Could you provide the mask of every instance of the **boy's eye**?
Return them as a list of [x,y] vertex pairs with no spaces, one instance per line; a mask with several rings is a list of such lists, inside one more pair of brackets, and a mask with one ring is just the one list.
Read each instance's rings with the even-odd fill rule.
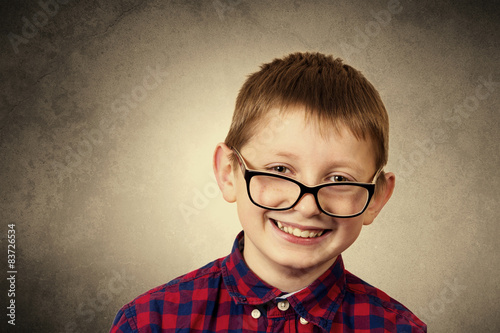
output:
[[286,173],[288,170],[288,168],[284,166],[275,166],[270,168],[271,170],[276,172],[279,173]]
[[351,180],[346,177],[341,175],[335,175],[331,177],[331,180],[334,182],[347,182]]

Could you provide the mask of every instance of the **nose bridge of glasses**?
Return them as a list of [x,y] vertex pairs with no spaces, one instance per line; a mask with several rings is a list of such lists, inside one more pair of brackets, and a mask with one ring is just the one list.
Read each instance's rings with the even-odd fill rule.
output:
[[319,206],[318,195],[318,193],[320,186],[316,185],[317,186],[310,186],[303,183],[297,181],[297,185],[298,184],[300,188],[300,192],[299,197],[297,200],[296,204],[301,204],[299,203],[308,197],[310,197],[313,202],[316,206]]

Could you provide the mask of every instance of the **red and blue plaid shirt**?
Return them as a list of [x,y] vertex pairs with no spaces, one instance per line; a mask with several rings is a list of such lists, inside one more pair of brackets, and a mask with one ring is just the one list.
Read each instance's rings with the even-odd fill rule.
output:
[[298,292],[288,295],[260,280],[245,264],[239,246],[243,238],[243,233],[239,234],[236,240],[231,254],[148,292],[138,297],[119,311],[111,329],[112,333],[145,332],[394,332],[422,333],[427,331],[426,325],[404,306],[384,293],[358,278],[344,269],[342,258],[339,256],[331,268],[310,285]]

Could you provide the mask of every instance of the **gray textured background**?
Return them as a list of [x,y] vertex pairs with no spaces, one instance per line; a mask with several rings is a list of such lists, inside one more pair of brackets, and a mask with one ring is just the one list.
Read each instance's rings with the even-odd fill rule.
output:
[[[319,51],[341,57],[360,70],[379,88],[391,118],[390,170],[398,176],[395,194],[375,223],[364,230],[358,240],[344,255],[347,268],[405,304],[429,324],[429,332],[498,332],[500,328],[499,309],[499,161],[499,38],[500,22],[498,1],[393,1],[213,1],[71,1],[44,9],[35,1],[4,1],[1,6],[0,169],[2,252],[6,253],[7,223],[16,223],[17,259],[16,327],[11,332],[107,332],[118,308],[139,294],[229,252],[234,237],[240,229],[235,210],[217,194],[211,172],[211,156],[216,143],[225,139],[236,95],[247,74],[258,69],[258,65],[294,51]],[[391,21],[376,21],[376,15],[392,7]],[[1,279],[2,307],[6,313],[6,279]],[[5,274],[7,257],[3,254],[1,267]],[[2,327],[6,327],[6,315],[2,314]]]

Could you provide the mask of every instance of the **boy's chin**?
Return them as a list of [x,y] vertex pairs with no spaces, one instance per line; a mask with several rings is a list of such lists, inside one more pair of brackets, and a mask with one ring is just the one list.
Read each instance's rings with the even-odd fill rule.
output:
[[301,258],[297,257],[284,259],[279,261],[278,264],[284,269],[288,270],[292,276],[300,276],[309,275],[314,272],[318,273],[322,273],[328,269],[333,263],[336,260],[337,256],[321,260],[308,258]]

